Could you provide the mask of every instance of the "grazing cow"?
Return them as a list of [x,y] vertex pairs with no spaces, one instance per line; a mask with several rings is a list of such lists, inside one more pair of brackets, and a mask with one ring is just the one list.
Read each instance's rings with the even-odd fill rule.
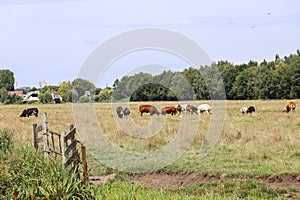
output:
[[150,113],[150,117],[151,116],[154,114],[158,115],[160,114],[157,109],[156,107],[149,105],[141,105],[139,108],[140,114],[141,112],[141,118],[144,112],[145,113]]
[[123,116],[123,108],[120,106],[119,105],[116,109],[116,112],[119,118],[122,118]]
[[35,115],[35,117],[38,117],[38,111],[39,113],[38,108],[30,108],[23,110],[23,111],[20,116],[21,117],[28,117],[32,115]]
[[205,112],[208,114],[211,114],[210,109],[211,111],[211,109],[210,105],[206,104],[200,104],[198,107],[199,114]]
[[162,115],[170,114],[173,115],[171,116],[176,115],[177,111],[177,108],[174,106],[168,106],[163,108],[162,107],[161,114]]
[[182,108],[183,107],[179,104],[175,106],[176,110],[177,110],[178,116],[182,116],[181,115],[183,111]]
[[255,110],[254,106],[250,106],[250,108],[249,106],[246,112],[246,113],[250,113],[255,112]]
[[296,104],[292,101],[288,103],[287,104],[284,111],[287,113],[291,111],[294,111],[296,108]]
[[187,106],[187,104],[184,104],[180,107],[182,107],[182,114],[185,110],[186,112]]
[[126,106],[123,110],[123,114],[125,119],[127,119],[130,114],[130,111]]
[[186,108],[186,111],[191,113],[191,114],[195,113],[198,114],[198,108],[196,106],[188,104]]
[[242,108],[241,106],[240,112],[244,114],[247,113],[248,108],[244,106]]

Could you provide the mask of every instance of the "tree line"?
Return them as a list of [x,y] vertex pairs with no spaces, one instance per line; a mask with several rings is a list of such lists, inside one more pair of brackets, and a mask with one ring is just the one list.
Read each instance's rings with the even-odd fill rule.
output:
[[180,72],[165,71],[159,75],[153,76],[147,73],[141,73],[130,76],[124,76],[121,80],[117,79],[114,83],[113,88],[114,89],[113,98],[115,100],[148,101],[157,100],[194,100],[221,99],[226,95],[226,99],[232,100],[261,99],[291,99],[300,98],[300,50],[297,50],[297,53],[281,58],[277,54],[274,60],[268,62],[265,60],[261,63],[251,60],[246,64],[235,64],[225,61],[214,62],[211,66],[189,67]]
[[[120,80],[116,79],[112,87],[99,88],[89,81],[79,78],[72,81],[65,81],[56,86],[46,86],[39,89],[39,98],[41,103],[48,103],[52,102],[51,92],[56,91],[61,95],[63,102],[94,102],[117,101],[155,101],[194,100],[223,99],[235,100],[268,99],[293,99],[300,98],[300,50],[297,50],[296,54],[291,54],[282,58],[276,55],[273,61],[268,62],[265,60],[261,63],[251,60],[246,64],[234,64],[227,61],[219,61],[213,63],[209,66],[189,67],[180,72],[165,71],[158,75],[154,76],[150,74],[141,72],[132,76],[123,76]],[[0,70],[0,102],[5,104],[14,103],[20,103],[22,99],[15,95],[9,97],[8,92],[14,90],[14,74],[9,70]],[[37,88],[31,88],[31,90],[38,90]]]

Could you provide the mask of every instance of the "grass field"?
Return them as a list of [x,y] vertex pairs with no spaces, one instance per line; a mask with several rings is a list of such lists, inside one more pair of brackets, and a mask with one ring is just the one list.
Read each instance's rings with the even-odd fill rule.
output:
[[[128,103],[131,111],[130,120],[117,119],[114,110],[118,103],[94,103],[94,110],[98,123],[107,138],[113,143],[128,152],[153,153],[162,148],[173,140],[181,126],[197,126],[196,135],[188,149],[179,159],[162,169],[167,172],[182,172],[208,174],[220,177],[236,176],[240,177],[275,176],[282,176],[288,174],[300,174],[300,113],[298,107],[294,113],[284,113],[283,109],[288,100],[276,100],[264,101],[257,100],[253,101],[226,101],[226,114],[223,128],[218,141],[212,152],[203,159],[200,159],[199,151],[211,122],[211,118],[214,114],[214,108],[212,108],[213,115],[188,115],[184,113],[182,117],[174,116],[155,116],[151,118],[146,113],[142,118],[138,111],[138,107],[142,102]],[[16,144],[32,143],[32,123],[41,123],[41,117],[19,118],[20,112],[29,105],[8,105],[0,107],[0,129],[6,129],[13,133]],[[39,108],[39,112],[47,112],[49,128],[57,132],[66,131],[69,124],[75,124],[72,104],[52,104],[46,105],[39,104],[30,106]],[[109,170],[89,156],[90,175],[106,174]],[[241,114],[239,110],[242,106],[249,106],[254,105],[257,112],[250,114]],[[174,105],[176,102],[152,102],[151,104],[156,105],[159,109],[168,105]],[[190,102],[197,105],[203,102]],[[188,119],[187,123],[182,123],[184,119]],[[297,104],[300,100],[295,100]]]

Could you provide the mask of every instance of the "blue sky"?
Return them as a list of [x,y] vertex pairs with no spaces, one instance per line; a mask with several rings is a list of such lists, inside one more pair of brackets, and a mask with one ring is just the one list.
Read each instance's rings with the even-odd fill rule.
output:
[[[121,33],[135,29],[153,27],[173,30],[186,36],[198,43],[206,52],[213,61],[227,60],[236,64],[241,63],[247,63],[250,59],[260,62],[264,59],[273,61],[275,54],[285,56],[296,52],[300,47],[300,1],[290,0],[250,0],[240,1],[236,0],[222,1],[213,0],[207,1],[147,1],[129,0],[125,1],[69,0],[0,0],[0,69],[10,69],[14,74],[19,86],[38,86],[38,82],[44,80],[52,85],[57,85],[62,81],[75,79],[82,65],[92,51],[98,46],[112,37]],[[112,85],[115,79],[134,71],[138,68],[153,63],[168,67],[172,70],[181,70],[189,66],[186,62],[174,56],[159,52],[145,51],[124,57],[111,65],[96,86],[103,87]]]

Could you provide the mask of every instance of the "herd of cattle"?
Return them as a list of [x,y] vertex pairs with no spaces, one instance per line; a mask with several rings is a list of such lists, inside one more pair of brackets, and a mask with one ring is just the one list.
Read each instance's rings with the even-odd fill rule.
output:
[[[203,113],[212,114],[210,105],[206,104],[200,104],[198,107],[194,105],[189,104],[185,104],[181,105],[179,104],[175,106],[167,106],[162,108],[160,113],[158,110],[155,106],[151,105],[143,105],[139,106],[140,117],[141,116],[142,117],[144,113],[148,113],[151,115],[149,116],[157,115],[161,115],[165,116],[166,114],[182,116],[182,113],[185,112],[191,114],[198,114]],[[127,107],[123,108],[119,105],[116,109],[117,116],[121,119],[124,115],[124,118],[128,118],[130,111]],[[251,106],[247,107],[243,106],[240,110],[240,112],[244,114],[247,113],[252,113],[256,111],[254,106]],[[293,111],[297,108],[295,103],[291,101],[285,107],[284,112],[288,112]]]
[[[198,114],[203,113],[212,114],[210,105],[206,104],[200,104],[198,107],[194,105],[189,104],[185,104],[181,105],[179,104],[175,106],[167,106],[162,108],[160,113],[158,110],[155,106],[151,105],[143,105],[139,106],[139,111],[142,118],[144,112],[145,113],[149,113],[151,117],[152,116],[156,114],[157,115],[161,115],[165,116],[166,114],[182,116],[183,111],[184,112],[192,114]],[[120,118],[124,118],[127,119],[130,114],[130,111],[128,107],[123,108],[119,105],[116,109],[117,116]],[[28,117],[32,115],[36,116],[37,118],[39,112],[38,108],[27,108],[21,113],[20,117]],[[285,107],[284,112],[288,112],[293,111],[296,109],[296,105],[292,100],[291,102],[287,103]],[[245,107],[243,106],[240,110],[241,113],[251,113],[255,112],[255,107],[253,106]]]
[[[175,106],[167,106],[162,108],[160,112],[158,110],[155,106],[151,105],[143,105],[139,106],[139,110],[141,117],[142,117],[144,113],[149,113],[151,117],[152,116],[156,114],[157,115],[162,115],[164,116],[168,114],[173,115],[171,116],[176,115],[181,116],[184,111],[185,113],[185,111],[191,114],[196,113],[196,114],[206,112],[207,114],[211,114],[210,110],[211,110],[210,106],[207,104],[202,104],[197,107],[193,105],[187,104],[181,105],[179,104]],[[119,105],[116,109],[117,116],[120,118],[126,118],[129,116],[130,112],[130,111],[127,107],[123,108],[120,106]]]

